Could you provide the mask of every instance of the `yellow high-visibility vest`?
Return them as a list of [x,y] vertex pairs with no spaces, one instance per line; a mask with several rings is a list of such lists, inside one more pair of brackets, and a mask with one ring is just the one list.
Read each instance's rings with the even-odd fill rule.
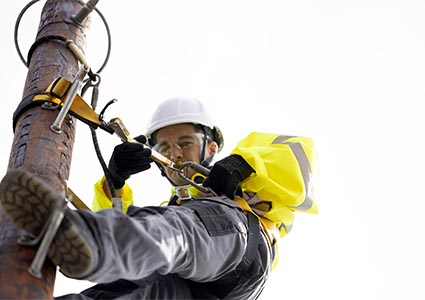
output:
[[318,212],[314,191],[314,178],[317,172],[317,155],[314,143],[311,138],[300,136],[289,136],[267,133],[253,132],[238,143],[236,147],[231,153],[242,156],[255,171],[252,175],[242,182],[241,186],[244,193],[244,198],[258,217],[265,218],[267,222],[274,222],[282,237],[290,231],[295,211],[314,213]]

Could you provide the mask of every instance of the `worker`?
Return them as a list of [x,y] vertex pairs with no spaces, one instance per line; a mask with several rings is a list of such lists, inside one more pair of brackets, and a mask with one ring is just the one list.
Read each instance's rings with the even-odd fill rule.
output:
[[[160,104],[148,126],[146,134],[147,141],[153,149],[178,164],[190,161],[211,168],[207,178],[190,168],[183,171],[184,177],[199,183],[202,188],[190,185],[185,196],[173,194],[168,206],[137,207],[133,205],[132,192],[126,181],[130,176],[150,168],[153,161],[151,149],[143,145],[143,137],[138,138],[141,143],[123,143],[115,147],[108,166],[112,184],[110,189],[104,177],[95,185],[94,212],[68,209],[48,252],[48,256],[64,275],[75,279],[88,280],[98,284],[80,293],[65,295],[58,299],[257,299],[263,289],[270,272],[274,255],[274,246],[253,213],[242,209],[233,199],[241,195],[240,183],[251,176],[255,176],[255,170],[239,155],[230,155],[210,166],[215,154],[223,148],[223,137],[218,127],[214,124],[200,101],[189,98],[173,98]],[[4,209],[18,227],[37,235],[41,230],[54,207],[64,201],[37,177],[23,170],[10,170],[3,179],[0,188],[1,203]],[[172,190],[177,193],[180,187],[189,185],[178,171],[160,165],[161,170],[172,185]],[[124,203],[124,214],[111,206],[112,190]],[[31,209],[25,210],[24,217],[16,212],[23,202],[31,203]],[[29,193],[12,192],[27,189]]]
[[[92,281],[98,284],[79,293],[65,295],[57,298],[62,299],[257,299],[263,290],[268,277],[277,260],[277,241],[291,230],[294,211],[317,213],[317,209],[312,186],[315,160],[314,144],[310,138],[254,132],[242,139],[230,155],[212,164],[214,157],[223,147],[223,137],[219,128],[213,123],[201,102],[190,98],[172,98],[161,103],[149,122],[145,135],[137,137],[135,142],[125,142],[115,147],[109,162],[107,174],[95,184],[94,211],[66,209],[64,218],[49,248],[48,256],[64,275],[72,278]],[[39,178],[24,170],[16,169],[8,172],[0,184],[0,198],[2,207],[16,225],[37,236],[54,210],[64,204],[64,199],[57,195]],[[163,160],[154,160],[172,186],[172,194],[166,206],[137,207],[133,205],[133,193],[127,182],[131,175],[150,169],[157,152],[173,165],[163,165]],[[122,200],[122,209],[115,206],[117,198]]]

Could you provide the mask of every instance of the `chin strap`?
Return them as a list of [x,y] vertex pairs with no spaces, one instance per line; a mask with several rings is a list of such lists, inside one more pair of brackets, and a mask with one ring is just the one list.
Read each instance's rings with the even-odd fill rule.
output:
[[213,159],[214,155],[214,154],[206,158],[205,157],[206,147],[208,139],[207,136],[208,136],[204,126],[198,126],[202,129],[203,135],[203,140],[202,147],[200,155],[200,160],[199,158],[200,164],[204,167],[209,167]]

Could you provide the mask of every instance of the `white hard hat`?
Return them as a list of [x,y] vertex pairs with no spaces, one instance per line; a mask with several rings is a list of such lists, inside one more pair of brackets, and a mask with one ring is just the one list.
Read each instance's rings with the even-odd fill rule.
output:
[[158,130],[167,126],[185,123],[191,123],[204,126],[211,137],[218,145],[218,152],[222,149],[224,142],[222,134],[219,128],[214,125],[208,113],[202,103],[198,100],[194,98],[188,98],[176,97],[178,98],[173,98],[163,101],[157,108],[147,126],[146,132],[145,134],[150,143],[152,143],[153,134]]

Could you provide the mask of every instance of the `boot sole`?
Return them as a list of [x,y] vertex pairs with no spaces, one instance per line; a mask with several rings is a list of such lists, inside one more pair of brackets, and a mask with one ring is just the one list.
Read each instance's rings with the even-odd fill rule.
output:
[[[2,180],[0,184],[0,201],[3,209],[16,226],[36,236],[39,234],[48,218],[53,211],[57,202],[64,201],[43,182],[35,176],[25,170],[15,169],[8,172]],[[79,232],[77,227],[69,218],[66,214],[51,245],[48,252],[48,256],[54,264],[59,266],[62,273],[67,276],[74,278],[78,278],[83,277],[88,270],[93,258],[93,254],[90,246]]]

